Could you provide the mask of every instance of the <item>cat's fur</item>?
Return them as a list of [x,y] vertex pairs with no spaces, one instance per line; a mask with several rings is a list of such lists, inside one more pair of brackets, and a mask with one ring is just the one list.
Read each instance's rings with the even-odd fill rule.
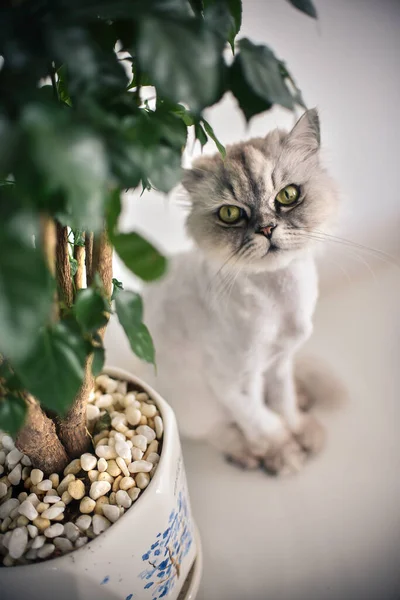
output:
[[[157,352],[157,376],[153,384],[175,409],[182,434],[209,441],[238,463],[250,467],[263,463],[272,472],[297,471],[302,464],[306,453],[320,449],[323,436],[322,428],[311,416],[301,412],[297,402],[293,370],[295,354],[312,332],[312,318],[317,298],[317,276],[313,258],[313,230],[327,225],[336,211],[338,202],[335,187],[319,160],[319,120],[315,109],[306,112],[290,133],[276,130],[266,136],[228,147],[225,161],[219,155],[195,160],[193,169],[186,172],[183,183],[189,194],[191,206],[187,227],[198,248],[172,260],[166,277],[148,288],[145,294],[145,320],[152,334]],[[301,203],[290,210],[277,211],[275,201],[277,193],[287,184],[297,184],[301,189]],[[239,225],[225,226],[216,213],[222,204],[237,205],[246,211],[249,218]],[[259,231],[270,224],[276,225],[270,240]]]

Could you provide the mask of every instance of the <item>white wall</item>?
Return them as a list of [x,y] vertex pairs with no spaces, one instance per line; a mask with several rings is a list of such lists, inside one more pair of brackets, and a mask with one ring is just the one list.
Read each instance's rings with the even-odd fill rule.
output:
[[[254,41],[270,45],[277,55],[285,60],[302,90],[308,106],[318,105],[320,111],[325,160],[337,180],[342,193],[344,214],[336,234],[400,256],[400,187],[399,168],[400,120],[399,116],[400,94],[399,62],[400,56],[400,2],[393,0],[314,0],[320,17],[318,23],[296,10],[286,0],[244,0],[242,36],[248,36]],[[123,225],[127,230],[135,228],[143,232],[169,255],[190,245],[184,231],[184,212],[170,199],[151,191],[139,198],[137,194],[129,194]],[[253,119],[248,129],[233,97],[226,96],[222,102],[209,110],[207,116],[218,136],[226,144],[264,133],[277,126],[291,127],[294,116],[284,109],[278,109]],[[330,249],[322,263],[323,281],[334,285],[348,283],[344,272],[351,277],[369,273],[364,260],[375,270],[381,263],[366,253],[341,246],[334,251]],[[127,284],[133,281],[117,261],[116,272]],[[200,153],[199,146],[189,153],[187,159]],[[212,154],[215,148],[211,142],[204,151]]]

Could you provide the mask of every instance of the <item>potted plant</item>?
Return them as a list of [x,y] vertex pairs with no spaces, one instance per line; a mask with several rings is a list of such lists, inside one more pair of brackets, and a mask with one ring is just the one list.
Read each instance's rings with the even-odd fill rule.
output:
[[[155,352],[150,335],[142,320],[141,298],[112,277],[113,249],[133,273],[146,282],[163,275],[167,260],[137,232],[120,232],[118,225],[123,190],[140,186],[168,192],[181,180],[181,157],[191,126],[202,147],[211,137],[223,155],[224,150],[202,112],[231,90],[247,120],[277,103],[292,109],[303,100],[285,66],[268,48],[240,39],[232,64],[224,58],[227,41],[233,50],[241,22],[241,0],[54,0],[6,1],[0,9],[0,178],[0,430],[0,549],[3,565],[0,569],[1,598],[20,597],[29,584],[32,597],[50,598],[56,586],[58,597],[112,598],[178,597],[199,548],[190,513],[176,423],[170,408],[153,390],[129,374],[113,370],[102,375],[104,357],[103,336],[111,312],[115,311],[138,357],[155,365]],[[293,5],[316,17],[310,1],[291,0]],[[144,101],[142,90],[153,85],[154,99]]]

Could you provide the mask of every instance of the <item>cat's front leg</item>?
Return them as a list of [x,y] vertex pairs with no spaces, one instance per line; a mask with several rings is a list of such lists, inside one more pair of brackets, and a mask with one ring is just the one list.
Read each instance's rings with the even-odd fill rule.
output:
[[299,409],[294,379],[293,359],[292,355],[283,355],[275,360],[275,361],[269,368],[265,375],[265,392],[267,401],[270,407],[281,415],[288,427],[305,451],[309,453],[314,454],[321,450],[325,437],[323,428],[317,420],[312,416],[303,412]]
[[225,390],[223,395],[219,394],[220,401],[228,411],[229,417],[227,431],[216,431],[214,438],[209,440],[212,444],[222,450],[226,456],[241,466],[252,468],[257,464],[264,462],[267,455],[271,457],[270,464],[268,470],[275,473],[291,473],[299,471],[305,459],[304,451],[294,438],[281,416],[269,408],[264,402],[262,373],[253,372],[251,377],[246,377],[244,385],[234,389]]

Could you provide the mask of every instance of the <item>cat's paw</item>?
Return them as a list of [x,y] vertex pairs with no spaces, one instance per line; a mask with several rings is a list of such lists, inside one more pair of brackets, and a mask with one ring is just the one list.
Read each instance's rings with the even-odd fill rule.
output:
[[263,466],[268,473],[275,475],[291,475],[299,472],[302,468],[306,459],[306,454],[301,446],[293,437],[289,437],[285,442],[278,445],[272,445],[266,454],[263,459]]
[[230,463],[243,470],[254,470],[260,468],[260,459],[248,452],[242,451],[244,452],[234,452],[226,454],[225,455],[226,460]]
[[302,448],[309,454],[316,454],[321,451],[325,443],[325,439],[326,437],[324,428],[315,418],[309,415],[302,415],[301,422],[299,426],[294,433],[294,437]]

